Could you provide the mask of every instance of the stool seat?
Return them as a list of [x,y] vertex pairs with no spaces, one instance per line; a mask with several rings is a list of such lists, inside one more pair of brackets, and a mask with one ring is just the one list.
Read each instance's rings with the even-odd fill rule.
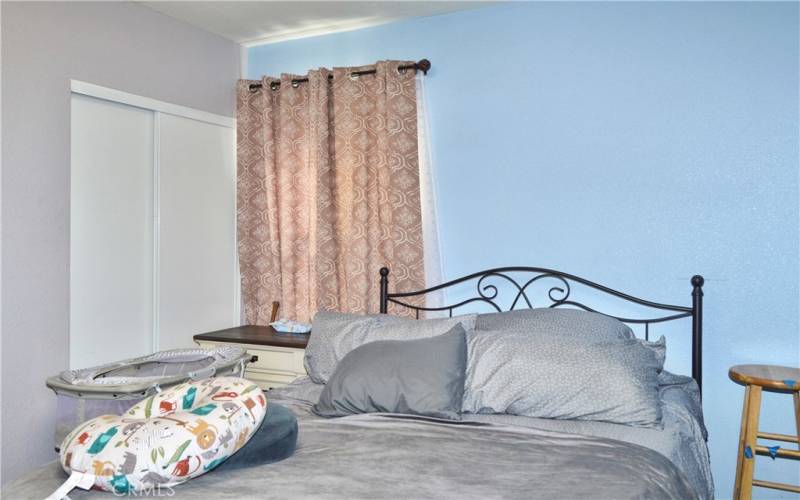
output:
[[[755,479],[754,474],[756,456],[767,456],[773,459],[787,459],[800,460],[800,450],[794,449],[800,445],[800,369],[791,367],[757,364],[735,365],[729,369],[729,379],[745,387],[745,392],[739,441],[736,475],[734,487],[734,500],[751,500],[753,486],[782,490],[787,492],[800,493],[800,485],[791,484]],[[792,435],[764,432],[759,429],[759,422],[762,391],[784,393],[792,396],[797,431],[798,435]],[[788,447],[784,445],[766,446],[758,443],[758,439],[788,443]]]
[[734,366],[729,369],[729,378],[733,381],[741,385],[756,385],[768,390],[787,392],[795,392],[800,391],[800,369],[791,367],[771,365],[753,364],[747,364]]

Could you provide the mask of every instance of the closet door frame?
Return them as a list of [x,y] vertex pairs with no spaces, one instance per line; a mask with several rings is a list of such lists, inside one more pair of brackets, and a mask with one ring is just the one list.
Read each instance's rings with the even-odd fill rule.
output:
[[234,129],[236,124],[234,118],[215,114],[187,107],[132,94],[114,89],[76,80],[70,80],[70,92],[153,111],[170,114]]
[[[158,350],[160,343],[160,299],[159,294],[160,264],[160,184],[160,115],[167,114],[233,129],[235,134],[236,122],[234,118],[220,115],[162,101],[82,81],[70,79],[70,92],[90,97],[139,108],[153,112],[153,210],[154,216],[153,229],[153,308],[152,343],[154,350]],[[235,280],[231,285],[234,296],[233,324],[238,325],[241,321],[241,292],[238,257],[238,252],[234,251],[233,267]],[[236,212],[234,208],[234,229],[236,226]]]

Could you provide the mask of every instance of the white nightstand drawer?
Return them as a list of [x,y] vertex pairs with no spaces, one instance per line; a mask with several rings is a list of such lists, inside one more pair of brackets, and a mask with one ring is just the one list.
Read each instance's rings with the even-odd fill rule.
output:
[[261,346],[241,346],[258,356],[258,360],[249,364],[249,366],[256,369],[292,373],[305,374],[306,372],[303,364],[304,350],[288,348]]
[[[233,345],[243,348],[250,354],[256,356],[257,360],[248,364],[245,375],[249,379],[255,382],[264,389],[279,387],[289,383],[297,377],[307,375],[303,363],[304,349],[236,343],[229,343]],[[213,348],[225,343],[201,340],[196,342],[203,348]]]

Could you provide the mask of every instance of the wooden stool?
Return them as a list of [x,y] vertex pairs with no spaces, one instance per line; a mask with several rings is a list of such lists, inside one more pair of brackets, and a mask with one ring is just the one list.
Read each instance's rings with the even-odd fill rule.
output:
[[[773,458],[786,458],[800,460],[800,449],[784,449],[778,446],[769,447],[757,445],[757,438],[800,444],[800,379],[800,369],[767,365],[737,365],[729,369],[729,379],[745,387],[745,393],[740,433],[734,494],[734,500],[750,500],[753,486],[763,487],[798,493],[800,493],[800,486],[753,479],[756,455],[769,456]],[[763,432],[758,429],[762,390],[772,392],[792,394],[793,400],[797,432],[796,436]]]

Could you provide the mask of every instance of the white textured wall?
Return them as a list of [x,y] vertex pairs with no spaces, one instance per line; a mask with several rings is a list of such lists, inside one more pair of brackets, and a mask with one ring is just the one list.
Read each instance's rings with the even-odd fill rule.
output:
[[78,3],[66,2],[42,3],[2,2],[2,302],[2,483],[6,483],[27,470],[55,458],[52,434],[55,416],[55,397],[44,385],[45,378],[68,367],[69,348],[69,214],[70,102],[69,79],[76,79],[232,117],[235,109],[234,85],[239,73],[239,45],[132,3]]

